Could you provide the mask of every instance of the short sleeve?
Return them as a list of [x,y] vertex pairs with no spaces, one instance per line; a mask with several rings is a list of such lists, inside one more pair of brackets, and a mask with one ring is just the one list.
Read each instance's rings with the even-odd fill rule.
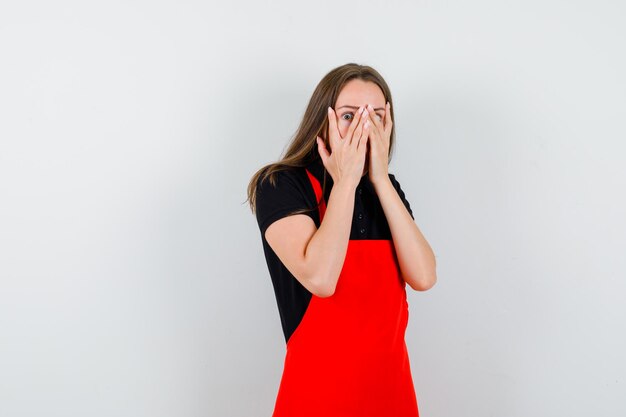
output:
[[415,219],[413,215],[412,210],[408,201],[398,181],[395,177],[394,174],[389,174],[389,176],[391,180],[393,185],[404,204],[413,219]]
[[[271,185],[269,178],[257,185],[256,204],[256,215],[261,234],[264,238],[266,229],[274,222],[289,215],[295,211],[301,209],[308,209],[310,205],[307,200],[304,187],[297,179],[296,174],[292,171],[286,170],[282,170],[275,173],[276,179],[276,185]],[[312,212],[303,213],[313,218]]]

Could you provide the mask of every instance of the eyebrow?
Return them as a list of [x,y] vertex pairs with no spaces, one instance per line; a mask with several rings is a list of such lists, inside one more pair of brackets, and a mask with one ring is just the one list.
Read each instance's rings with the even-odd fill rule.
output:
[[[338,108],[339,109],[346,107],[350,108],[355,109],[355,110],[359,108],[360,107],[348,105],[345,105]],[[384,111],[386,109],[384,108],[377,108],[373,109],[376,111],[380,110]]]

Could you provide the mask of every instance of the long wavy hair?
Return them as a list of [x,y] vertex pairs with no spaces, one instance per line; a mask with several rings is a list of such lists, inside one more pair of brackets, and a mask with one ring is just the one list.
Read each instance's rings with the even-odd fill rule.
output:
[[[334,108],[339,94],[346,83],[353,79],[359,79],[365,81],[370,81],[378,85],[384,94],[385,100],[389,102],[391,107],[390,116],[393,124],[390,137],[389,156],[390,162],[395,140],[395,121],[393,111],[394,107],[390,90],[384,78],[373,67],[352,63],[347,63],[332,70],[324,76],[315,89],[310,99],[301,122],[284,154],[278,161],[264,166],[254,173],[248,185],[247,192],[249,202],[252,213],[256,213],[256,198],[257,184],[268,179],[273,187],[276,183],[275,174],[282,170],[304,167],[318,159],[322,159],[317,150],[316,136],[320,136],[324,141],[326,148],[331,152],[328,136],[328,106]],[[323,183],[322,187],[324,196],[327,185],[328,171],[324,169]],[[291,214],[298,214],[313,210],[314,208],[298,210]]]

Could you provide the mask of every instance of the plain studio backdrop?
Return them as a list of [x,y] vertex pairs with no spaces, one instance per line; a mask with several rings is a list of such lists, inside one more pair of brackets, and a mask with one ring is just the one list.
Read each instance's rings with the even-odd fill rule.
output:
[[0,17],[0,416],[186,417],[271,416],[282,371],[285,343],[257,223],[245,200],[247,183],[256,169],[279,158],[296,129],[315,86],[328,71],[349,61],[370,65],[382,73],[393,92],[398,143],[390,165],[406,193],[418,225],[437,254],[438,282],[429,292],[408,291],[410,314],[406,337],[422,417],[625,416],[626,368],[626,122],[626,5],[620,1],[313,1],[188,2],[168,1],[46,2],[2,2]]

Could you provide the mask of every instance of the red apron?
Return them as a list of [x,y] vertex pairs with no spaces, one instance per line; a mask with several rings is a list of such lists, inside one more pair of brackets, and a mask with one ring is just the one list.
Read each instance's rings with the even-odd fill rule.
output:
[[[323,298],[313,295],[301,322],[289,338],[282,376],[272,417],[419,417],[417,402],[412,379],[408,353],[404,337],[409,315],[404,281],[401,277],[392,240],[349,240],[345,260],[334,295]],[[307,170],[318,201],[322,199],[322,191],[318,180]],[[322,221],[326,206],[323,200],[320,206],[320,221]]]

